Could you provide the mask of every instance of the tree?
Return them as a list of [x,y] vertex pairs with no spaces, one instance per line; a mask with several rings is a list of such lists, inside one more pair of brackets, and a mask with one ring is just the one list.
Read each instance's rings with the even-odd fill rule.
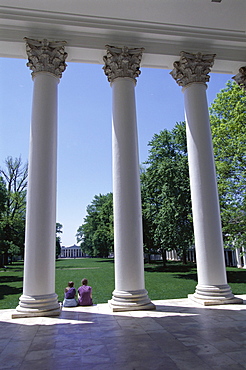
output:
[[109,193],[105,195],[100,194],[95,196],[91,203],[87,208],[87,215],[84,220],[84,223],[78,228],[76,236],[77,236],[77,242],[81,244],[81,248],[83,252],[91,256],[103,257],[107,257],[113,250],[113,244],[114,240],[113,233],[113,198],[112,193]]
[[222,227],[225,243],[227,245],[239,247],[246,241],[246,124],[246,94],[237,84],[229,81],[226,86],[226,88],[221,90],[212,104],[210,110],[210,117],[215,159],[222,220]]
[[159,135],[155,134],[152,140],[149,144],[150,147],[148,160],[146,161],[147,167],[141,174],[143,213],[144,239],[145,248],[151,251],[155,250],[162,254],[164,266],[165,260],[166,250],[176,249],[179,255],[183,256],[183,261],[186,262],[186,250],[191,244],[193,240],[193,232],[191,212],[191,202],[189,182],[189,175],[186,142],[185,122],[177,123],[172,131],[162,130]]
[[56,256],[57,259],[61,252],[61,237],[57,235],[57,234],[61,234],[63,231],[62,232],[63,225],[59,223],[56,223]]
[[4,213],[6,205],[7,199],[7,191],[5,183],[2,176],[0,176],[0,217],[1,217],[0,219],[2,219],[2,214]]
[[1,184],[2,188],[5,183],[5,201],[4,206],[1,210],[0,229],[0,252],[3,257],[2,262],[4,264],[8,264],[8,256],[11,257],[16,254],[20,254],[24,255],[25,218],[26,210],[26,199],[27,177],[27,164],[22,164],[21,158],[16,158],[8,157],[5,161],[6,169],[0,168],[0,174],[2,179]]

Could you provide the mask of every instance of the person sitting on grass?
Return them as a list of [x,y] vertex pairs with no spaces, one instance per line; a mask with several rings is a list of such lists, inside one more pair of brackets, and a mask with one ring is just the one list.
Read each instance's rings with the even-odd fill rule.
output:
[[88,281],[85,277],[81,282],[82,286],[81,285],[78,289],[78,305],[84,306],[88,306],[93,305],[92,298],[92,289],[89,285],[88,287]]
[[64,308],[65,307],[76,307],[78,303],[76,299],[75,300],[76,290],[74,287],[74,282],[69,280],[68,285],[65,289],[65,295],[63,303]]

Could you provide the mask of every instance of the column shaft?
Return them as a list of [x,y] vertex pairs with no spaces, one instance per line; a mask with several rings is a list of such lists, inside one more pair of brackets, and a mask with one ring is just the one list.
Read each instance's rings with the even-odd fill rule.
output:
[[180,86],[183,86],[186,121],[187,141],[193,218],[197,267],[198,283],[195,293],[189,297],[204,305],[232,303],[242,303],[242,300],[235,298],[227,282],[222,234],[219,204],[218,192],[213,150],[206,93],[206,84],[209,80],[208,73],[213,64],[214,55],[192,54],[185,52],[181,52],[181,60],[174,63],[174,69],[171,74]]
[[[184,97],[187,127],[187,141],[189,164],[193,217],[198,273],[198,283],[208,285],[213,280],[214,284],[222,285],[227,283],[226,278],[220,216],[217,187],[212,145],[206,95],[206,84],[193,83],[184,89]],[[206,267],[209,266],[209,271]]]
[[[59,79],[51,74],[39,73],[34,79],[33,105],[30,141],[28,193],[27,200],[26,235],[26,241],[25,256],[26,266],[24,278],[24,294],[49,294],[54,292],[55,243],[56,207],[56,195],[57,131],[57,86]],[[40,284],[44,275],[47,278]],[[32,273],[32,278],[29,283],[30,275]]]
[[19,305],[16,309],[17,313],[13,314],[12,317],[31,316],[59,315],[60,308],[55,291],[55,260],[56,238],[56,193],[57,171],[57,85],[66,67],[65,60],[67,56],[64,50],[65,41],[49,41],[45,39],[41,41],[26,38],[26,47],[28,58],[27,66],[31,68],[34,82],[31,126],[30,137],[30,146],[28,172],[26,227],[24,270],[24,282],[23,293],[20,299]]
[[246,251],[245,247],[242,247],[243,259],[243,268],[246,269]]
[[236,248],[235,250],[236,254],[237,267],[240,268],[242,268],[242,265],[240,253],[240,248]]
[[35,74],[34,81],[33,102],[30,141],[28,190],[27,191],[27,203],[26,226],[24,279],[23,293],[17,311],[35,311],[59,310],[59,306],[55,292],[55,253],[56,209],[56,185],[57,141],[57,86],[60,80],[53,75],[45,72]]
[[144,276],[142,230],[141,199],[140,186],[137,129],[135,107],[135,83],[133,79],[125,78],[117,78],[112,84],[113,113],[112,126],[113,173],[114,214],[115,244],[115,267],[116,271],[115,282],[115,286],[116,290],[133,290],[144,289]]
[[135,78],[140,75],[139,67],[143,49],[129,49],[126,47],[120,48],[107,46],[107,56],[104,57],[105,65],[104,69],[112,88],[112,143],[113,165],[113,194],[114,216],[114,245],[115,267],[115,288],[112,299],[109,303],[113,311],[135,310],[154,309],[155,307],[151,302],[145,289],[144,278],[144,265],[142,219],[140,183],[140,173],[138,153],[137,125],[135,99]]
[[204,304],[221,303],[222,300],[229,300],[231,304],[234,297],[228,284],[227,283],[220,214],[216,175],[208,110],[206,94],[206,85],[203,83],[193,83],[184,88],[184,98],[187,128],[187,142],[189,165],[193,218],[195,241],[197,264],[198,284],[193,298],[202,299]]
[[135,80],[127,78],[117,78],[111,83],[112,87],[113,114],[112,125],[113,178],[114,220],[114,243],[115,265],[115,290],[110,304],[113,310],[134,309],[147,309],[154,308],[148,297],[144,282],[144,266],[141,204],[140,181],[136,116],[135,97]]

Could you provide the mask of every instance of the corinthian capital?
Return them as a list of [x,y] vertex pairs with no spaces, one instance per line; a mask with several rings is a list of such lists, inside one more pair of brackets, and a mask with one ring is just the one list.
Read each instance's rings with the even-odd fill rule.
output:
[[210,77],[208,74],[213,66],[214,60],[216,54],[201,54],[199,51],[197,54],[193,54],[186,52],[182,51],[180,54],[181,56],[179,61],[173,62],[174,69],[170,73],[174,79],[175,79],[179,86],[185,86],[191,83],[196,82],[200,82],[205,83],[209,81]]
[[129,77],[135,80],[139,76],[141,72],[139,68],[140,68],[140,64],[144,48],[129,48],[125,46],[121,48],[108,45],[106,45],[107,53],[103,58],[105,65],[103,68],[109,82],[112,82],[115,78],[120,77]]
[[28,61],[27,66],[33,71],[32,74],[33,75],[38,72],[43,72],[41,71],[49,72],[60,78],[62,77],[62,72],[65,71],[66,67],[65,59],[67,58],[67,54],[65,51],[65,47],[66,41],[49,41],[45,39],[40,41],[27,38],[25,38],[26,44],[26,50],[28,57]]
[[239,68],[239,73],[232,77],[232,79],[234,79],[237,84],[245,91],[246,91],[246,66]]

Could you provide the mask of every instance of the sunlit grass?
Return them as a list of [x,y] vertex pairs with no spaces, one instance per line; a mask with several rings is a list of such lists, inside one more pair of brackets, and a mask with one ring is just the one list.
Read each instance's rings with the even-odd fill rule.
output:
[[[113,259],[85,258],[87,259],[61,259],[56,262],[56,291],[59,301],[63,301],[64,289],[70,280],[74,281],[76,289],[80,286],[82,278],[87,278],[93,289],[93,303],[104,303],[111,299],[114,288],[114,263]],[[165,299],[184,298],[193,293],[195,289],[197,282],[196,268],[194,264],[183,265],[178,262],[168,262],[167,267],[163,267],[161,262],[145,265],[145,285],[151,300]],[[23,262],[16,262],[9,266],[6,270],[0,268],[0,309],[15,308],[18,304],[19,297],[22,293]],[[227,270],[228,280],[234,294],[246,294],[246,270],[229,267]]]
[[93,290],[93,303],[100,303],[107,302],[112,296],[112,292],[114,289],[114,264],[112,259],[107,259],[87,258],[85,259],[72,259],[60,260],[56,262],[56,292],[58,295],[59,302],[63,300],[64,290],[67,285],[68,281],[72,280],[76,289],[81,285],[81,281],[84,277],[88,279],[88,285],[91,285]]

